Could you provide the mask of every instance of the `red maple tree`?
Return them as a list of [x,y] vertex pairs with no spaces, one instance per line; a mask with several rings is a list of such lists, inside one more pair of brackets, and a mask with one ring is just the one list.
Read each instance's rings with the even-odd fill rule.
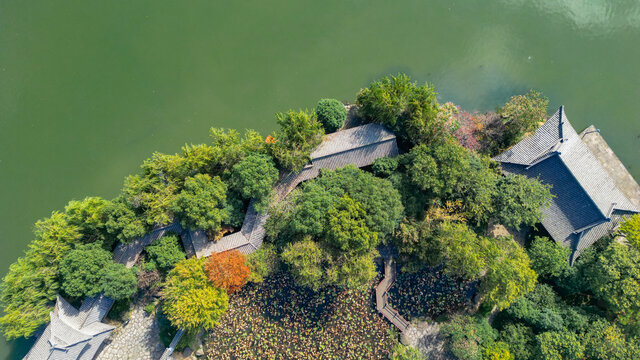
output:
[[227,251],[213,254],[208,257],[205,264],[205,269],[208,277],[214,286],[224,289],[229,293],[237,292],[247,282],[247,278],[250,274],[250,270],[246,263],[246,258],[243,254],[236,250]]

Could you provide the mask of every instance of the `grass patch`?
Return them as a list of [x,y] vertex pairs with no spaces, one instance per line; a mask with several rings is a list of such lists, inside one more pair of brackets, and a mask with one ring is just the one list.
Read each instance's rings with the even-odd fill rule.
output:
[[280,272],[267,278],[260,284],[248,284],[239,292],[231,296],[229,312],[223,316],[220,323],[208,336],[205,348],[208,359],[224,360],[239,359],[387,359],[394,345],[397,341],[389,330],[390,325],[377,314],[374,307],[373,288],[366,291],[341,290],[336,288],[323,289],[317,293],[294,285],[288,273]]

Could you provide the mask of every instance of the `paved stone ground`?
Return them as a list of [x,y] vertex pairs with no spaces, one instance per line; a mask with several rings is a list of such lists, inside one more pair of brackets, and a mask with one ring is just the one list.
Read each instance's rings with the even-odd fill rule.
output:
[[113,332],[110,338],[110,343],[104,347],[96,360],[155,360],[159,359],[165,349],[159,338],[159,329],[158,324],[154,316],[148,314],[144,311],[142,306],[137,306],[132,312],[129,322],[124,326],[117,329]]
[[428,360],[448,360],[444,350],[444,340],[440,335],[439,325],[435,323],[419,322],[414,322],[401,334],[401,341],[406,345],[416,348],[422,352]]

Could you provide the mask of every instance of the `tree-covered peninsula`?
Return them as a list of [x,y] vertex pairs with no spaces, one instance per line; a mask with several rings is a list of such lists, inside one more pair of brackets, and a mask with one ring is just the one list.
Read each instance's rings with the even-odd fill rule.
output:
[[[429,354],[401,344],[396,329],[376,311],[374,289],[384,275],[381,259],[394,259],[399,277],[388,295],[389,304],[413,324],[433,324],[447,356],[463,360],[507,359],[640,359],[640,216],[630,217],[618,231],[628,239],[622,243],[606,235],[569,266],[569,250],[551,240],[538,224],[552,197],[552,187],[536,178],[505,173],[493,158],[536,130],[546,120],[548,100],[535,90],[511,98],[493,113],[466,112],[452,103],[439,103],[433,86],[418,84],[403,74],[376,80],[357,94],[355,104],[346,106],[334,99],[321,99],[314,110],[286,111],[275,116],[279,129],[265,138],[253,131],[210,129],[210,143],[186,145],[176,154],[155,153],[142,164],[140,172],[127,177],[120,195],[110,200],[94,197],[70,201],[66,207],[35,223],[33,240],[25,254],[11,266],[0,287],[0,300],[4,308],[0,329],[7,339],[32,336],[48,322],[58,294],[74,305],[100,293],[116,301],[107,317],[118,325],[133,306],[141,306],[158,319],[166,346],[178,329],[185,332],[177,350],[204,342],[203,355],[218,359],[422,359]],[[305,171],[314,150],[337,131],[374,122],[394,133],[399,155],[381,157],[368,167],[349,165],[317,174],[281,198],[275,190],[285,176]],[[199,258],[187,251],[185,233],[202,230],[210,243],[241,231],[246,212],[270,215],[264,225],[265,243],[250,252],[223,251]],[[132,268],[113,260],[117,244],[130,244],[156,229],[176,223],[188,232],[168,233],[146,246]]]

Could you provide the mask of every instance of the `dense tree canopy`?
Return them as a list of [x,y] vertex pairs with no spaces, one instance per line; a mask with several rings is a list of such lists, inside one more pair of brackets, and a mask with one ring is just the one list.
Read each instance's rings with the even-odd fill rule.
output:
[[324,132],[322,126],[316,117],[315,113],[310,113],[303,111],[296,112],[289,110],[288,112],[275,114],[280,129],[273,134],[274,141],[268,144],[268,148],[271,154],[282,168],[297,171],[301,170],[309,161],[311,152],[321,143]]
[[215,287],[223,289],[229,293],[233,293],[241,289],[247,281],[251,271],[246,262],[246,257],[236,249],[212,254],[207,258],[205,265],[205,270],[209,280]]
[[133,295],[137,290],[137,279],[136,275],[132,269],[128,269],[122,264],[110,262],[105,269],[102,278],[102,290],[106,296],[110,297],[117,300],[127,298]]
[[640,250],[640,214],[635,214],[624,221],[620,226],[620,233],[624,235],[629,243],[636,248]]
[[438,143],[450,136],[451,124],[446,123],[446,117],[439,116],[440,106],[437,102],[435,89],[429,85],[420,86],[403,73],[398,75],[387,77],[371,83],[368,88],[362,89],[358,94],[356,100],[359,115],[367,121],[380,123],[386,126],[398,135],[402,141],[410,145]]
[[278,179],[278,172],[271,158],[265,155],[255,154],[246,157],[233,166],[231,173],[230,183],[230,187],[241,195],[245,200],[255,199],[255,203],[256,209],[265,210],[268,205],[269,197],[272,192],[272,187]]
[[113,201],[106,207],[105,211],[107,218],[105,224],[105,229],[111,238],[111,242],[119,242],[128,243],[139,237],[142,237],[149,229],[143,218],[137,215],[128,203],[121,197],[119,197]]
[[191,229],[202,229],[212,233],[217,232],[220,228],[222,223],[229,217],[229,213],[226,207],[226,194],[227,186],[217,177],[212,178],[208,175],[204,174],[198,174],[185,180],[184,189],[176,197],[174,202],[171,207],[173,211],[180,220],[183,227]]
[[264,243],[261,248],[247,256],[247,265],[251,271],[251,272],[247,280],[256,283],[262,282],[264,278],[274,273],[278,270],[280,260],[275,248],[272,244]]
[[366,214],[359,203],[354,200],[347,195],[343,195],[327,213],[328,219],[328,226],[326,236],[326,243],[341,251],[349,253],[362,253],[372,250],[378,243],[378,236],[376,232],[372,232],[367,226],[365,220]]
[[162,237],[146,247],[145,250],[148,255],[148,259],[153,265],[153,267],[164,273],[168,272],[178,262],[185,259],[185,254],[179,243],[178,237],[174,234],[169,234]]
[[495,201],[496,219],[503,225],[519,229],[521,225],[533,226],[542,219],[541,209],[547,206],[552,198],[549,185],[542,184],[540,181],[521,175],[510,175],[502,178],[498,184],[499,190],[496,195]]
[[9,271],[3,279],[0,296],[1,301],[4,308],[4,314],[0,319],[0,328],[7,339],[30,336],[41,325],[49,321],[49,313],[56,299],[56,295],[60,289],[59,274],[60,263],[70,250],[73,244],[78,242],[82,236],[77,227],[69,224],[64,213],[54,212],[50,217],[36,222],[34,230],[35,237],[25,255],[10,266]]
[[531,267],[539,276],[546,277],[555,277],[559,276],[567,269],[570,252],[569,248],[563,246],[545,237],[536,237],[532,243],[529,251],[529,255],[531,259]]
[[106,232],[107,210],[110,206],[110,202],[99,197],[87,197],[80,201],[70,201],[65,208],[65,213],[68,223],[77,227],[83,238],[82,240],[87,243],[99,241],[103,243],[108,240],[109,249],[113,242],[109,240]]
[[346,118],[347,112],[345,106],[339,101],[335,99],[321,99],[318,103],[315,110],[318,120],[323,126],[326,133],[334,132],[342,127]]
[[194,257],[180,262],[169,272],[162,291],[163,305],[163,311],[173,326],[189,331],[193,331],[201,328],[210,329],[217,324],[220,317],[228,308],[228,296],[225,291],[212,286],[207,277],[205,270],[205,259],[198,259]]
[[537,335],[537,359],[546,360],[579,360],[583,359],[584,353],[584,347],[577,336],[575,334],[566,332],[546,332],[541,334]]

